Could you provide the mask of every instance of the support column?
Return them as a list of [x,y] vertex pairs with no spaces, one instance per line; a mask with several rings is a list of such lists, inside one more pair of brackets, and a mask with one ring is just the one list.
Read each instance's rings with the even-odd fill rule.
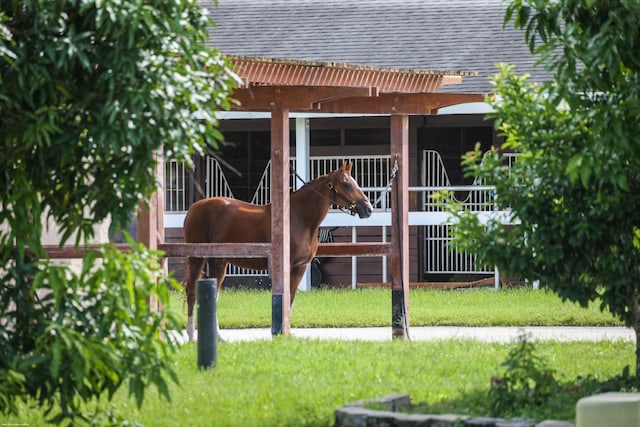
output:
[[[165,223],[164,219],[165,211],[165,174],[166,172],[164,158],[163,156],[157,156],[156,176],[158,187],[156,195],[157,201],[156,212],[157,224],[156,222],[157,234],[157,244],[165,244]],[[169,274],[168,269],[168,258],[164,257],[161,261],[162,265],[163,274],[166,278]]]
[[137,231],[137,241],[143,244],[152,250],[156,250],[158,246],[157,231],[157,218],[158,220],[157,211],[157,194],[153,194],[149,201],[149,205],[141,202],[139,207]]
[[[295,188],[297,189],[301,188],[304,184],[310,180],[309,165],[310,151],[309,118],[302,118],[298,117],[296,120],[296,129],[295,133],[296,137],[296,174],[305,182],[302,182],[297,176],[295,179]],[[311,290],[311,267],[308,265],[304,275],[299,285],[299,291],[307,291]]]
[[[164,184],[162,183],[155,193],[151,195],[148,205],[141,202],[139,206],[137,230],[137,241],[144,244],[150,250],[157,250],[159,241],[164,242],[164,201],[163,192]],[[164,180],[164,164],[162,156],[156,155],[157,164],[155,172],[157,181]],[[148,302],[150,311],[157,311],[161,308],[156,297],[150,297]],[[163,227],[160,232],[160,225]]]
[[290,233],[289,164],[290,152],[289,143],[289,111],[285,109],[278,109],[271,112],[271,236],[272,250],[269,262],[272,285],[272,335],[288,335],[290,330]]
[[392,338],[397,339],[407,339],[409,335],[409,232],[408,220],[409,200],[408,192],[409,174],[409,146],[408,115],[392,115],[390,119],[391,137],[391,156],[392,168],[397,161],[398,171],[392,189],[391,197],[392,209],[391,220],[392,224],[391,229],[392,253],[390,257],[390,271],[392,286]]

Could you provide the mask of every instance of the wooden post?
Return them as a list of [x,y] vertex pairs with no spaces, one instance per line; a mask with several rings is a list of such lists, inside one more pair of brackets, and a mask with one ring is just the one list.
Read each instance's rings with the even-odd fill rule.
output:
[[269,264],[272,283],[272,335],[288,335],[290,330],[290,227],[289,168],[289,113],[287,109],[278,109],[271,112],[271,235],[272,251]]
[[146,245],[148,248],[153,250],[157,249],[157,202],[156,193],[150,198],[148,207],[145,203],[141,202],[138,216],[137,237],[137,241]]
[[[165,207],[165,172],[166,174],[164,157],[157,154],[156,177],[158,184],[158,189],[156,193],[157,203],[156,212],[157,224],[156,222],[157,236],[157,244],[161,245],[165,243],[164,209]],[[166,278],[168,275],[168,257],[163,257],[161,261],[162,265],[163,274]]]
[[[140,203],[140,209],[138,214],[137,237],[137,241],[144,244],[151,250],[158,250],[158,243],[164,243],[164,199],[163,195],[164,187],[164,164],[162,156],[156,155],[157,164],[156,167],[156,179],[159,181],[160,187],[155,193],[151,195],[148,206],[144,203]],[[155,311],[161,309],[158,299],[154,297],[149,301],[149,306],[150,310]],[[166,264],[166,257],[163,263],[163,269]]]
[[390,271],[392,286],[392,335],[393,339],[408,338],[409,312],[409,239],[408,213],[409,207],[408,187],[409,177],[409,166],[408,115],[392,115],[390,119],[391,135],[391,157],[392,167],[397,163],[398,171],[392,187],[391,200],[392,205],[391,226],[392,253],[390,257]]
[[[137,241],[144,244],[146,246],[151,250],[157,250],[158,246],[157,231],[157,193],[154,193],[150,198],[148,207],[145,203],[140,203],[140,209],[138,215]],[[150,297],[148,302],[150,311],[158,311],[158,302],[156,297]]]

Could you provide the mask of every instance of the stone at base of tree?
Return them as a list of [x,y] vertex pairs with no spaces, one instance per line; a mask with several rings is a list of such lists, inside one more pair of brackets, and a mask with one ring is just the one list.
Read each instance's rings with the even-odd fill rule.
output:
[[379,410],[396,412],[405,411],[411,407],[411,397],[407,394],[393,394],[389,395],[385,395],[380,397],[369,399],[360,400],[344,406],[365,407],[374,407]]
[[510,420],[500,421],[495,424],[495,427],[531,427],[536,426],[536,420],[530,419],[512,419],[514,420]]
[[406,394],[394,394],[371,399],[366,399],[351,403],[335,410],[335,427],[457,427],[461,425],[465,427],[574,427],[573,423],[562,421],[547,420],[537,424],[535,420],[529,419],[509,419],[484,417],[472,418],[467,415],[449,414],[410,414],[396,411],[403,411],[413,407],[410,396]]
[[536,425],[536,427],[576,427],[573,423],[565,421],[555,420],[546,420]]
[[474,418],[466,421],[464,424],[465,427],[495,427],[496,423],[501,422],[506,420],[499,418],[482,417],[478,418]]

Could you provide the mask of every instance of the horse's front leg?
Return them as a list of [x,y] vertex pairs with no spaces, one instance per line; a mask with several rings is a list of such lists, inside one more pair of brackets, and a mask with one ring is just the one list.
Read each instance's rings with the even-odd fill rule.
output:
[[[217,281],[216,298],[216,307],[220,297],[222,284],[224,280],[228,263],[225,260],[217,258],[213,258],[208,261],[210,277],[214,277]],[[218,317],[218,312],[217,307],[216,310],[216,333],[217,341],[223,342],[224,341],[222,337]]]
[[196,282],[200,277],[206,259],[204,258],[189,257],[187,260],[187,278],[185,287],[187,303],[187,316],[188,314],[186,329],[189,341],[193,341],[195,332],[194,315],[194,308],[196,301]]
[[290,303],[292,307],[293,305],[297,289],[302,278],[303,277],[307,267],[307,264],[303,264],[299,266],[292,266],[290,273]]

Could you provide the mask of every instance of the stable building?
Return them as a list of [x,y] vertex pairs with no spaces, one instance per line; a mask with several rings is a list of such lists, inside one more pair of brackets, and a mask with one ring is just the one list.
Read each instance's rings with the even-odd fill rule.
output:
[[[369,223],[363,224],[336,210],[329,214],[321,230],[321,241],[348,242],[391,241],[389,186],[395,165],[390,152],[393,116],[400,113],[408,115],[407,159],[409,195],[409,281],[415,283],[469,282],[498,283],[499,271],[479,269],[472,254],[462,254],[449,247],[449,227],[441,210],[430,196],[439,189],[450,188],[465,207],[481,214],[491,213],[492,187],[463,176],[459,157],[479,143],[484,150],[500,145],[500,139],[486,115],[489,110],[482,98],[492,90],[489,77],[496,72],[495,63],[514,63],[518,72],[531,74],[533,81],[547,80],[549,76],[536,66],[520,32],[503,26],[504,6],[500,0],[443,1],[351,0],[318,2],[309,0],[295,1],[220,0],[219,4],[203,1],[216,25],[210,29],[210,44],[219,48],[252,91],[236,92],[235,97],[247,96],[234,111],[219,114],[224,141],[204,158],[195,159],[196,168],[188,171],[184,165],[168,162],[165,177],[165,241],[180,243],[182,220],[189,205],[200,198],[222,195],[262,204],[270,201],[270,174],[271,116],[268,103],[277,103],[275,95],[260,112],[254,103],[249,111],[242,107],[255,102],[259,87],[310,86],[339,88],[331,95],[315,95],[321,101],[311,108],[289,109],[291,168],[290,189],[301,187],[302,181],[334,170],[345,160],[354,162],[353,176],[368,193],[376,211]],[[314,285],[348,286],[389,282],[386,256],[342,258],[321,257],[301,289]],[[230,270],[227,281],[267,283],[266,272]],[[375,88],[379,93],[349,94],[347,87]],[[170,268],[181,279],[183,260],[171,259]],[[505,161],[515,161],[517,155],[505,153]],[[385,98],[389,98],[380,109],[374,105]]]

